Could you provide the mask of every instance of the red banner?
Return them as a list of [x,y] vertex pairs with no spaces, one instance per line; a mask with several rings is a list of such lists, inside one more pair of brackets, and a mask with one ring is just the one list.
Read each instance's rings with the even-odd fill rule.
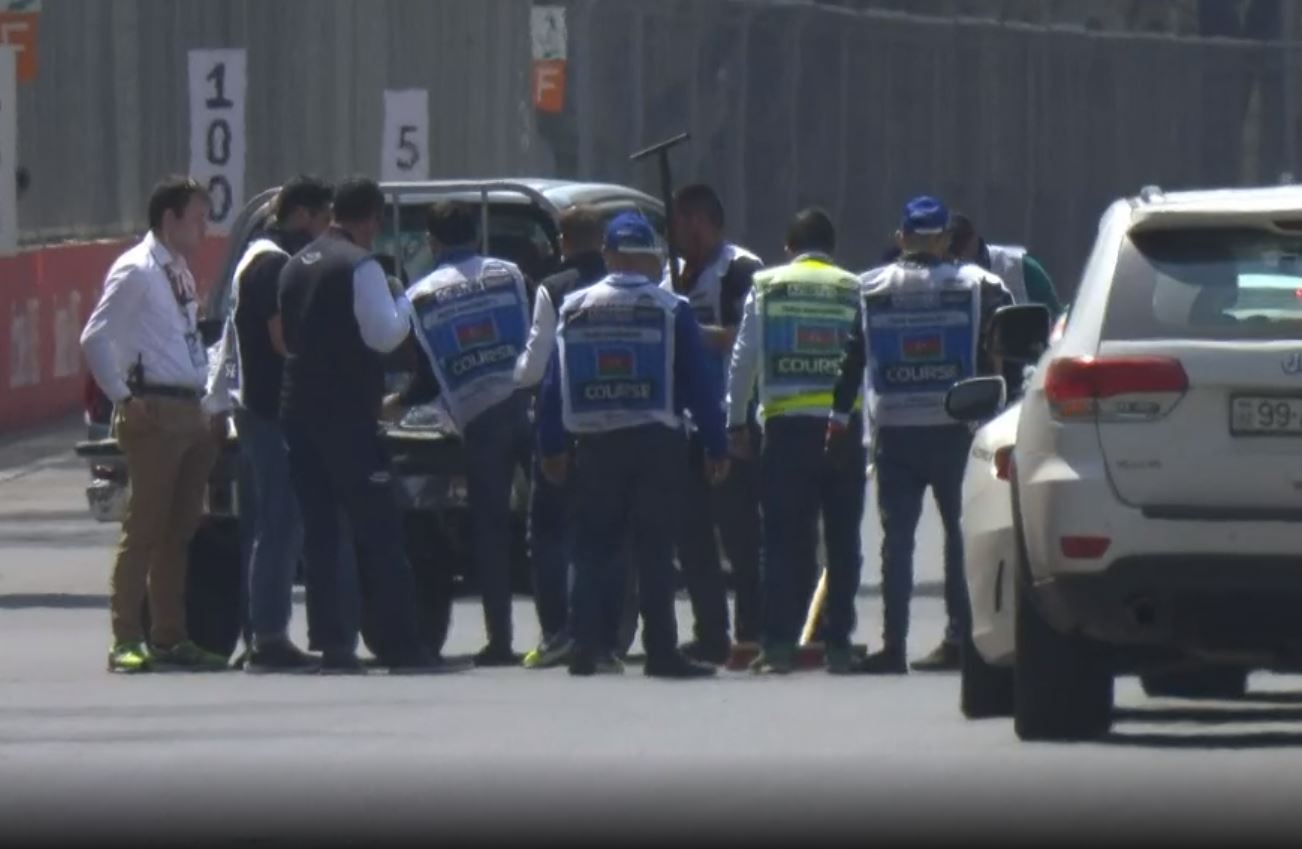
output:
[[[53,421],[81,408],[86,371],[79,344],[81,331],[99,296],[108,267],[133,241],[124,240],[74,244],[31,250],[0,259],[0,434]],[[207,239],[192,266],[201,291],[205,291],[219,271],[227,243],[223,237]]]

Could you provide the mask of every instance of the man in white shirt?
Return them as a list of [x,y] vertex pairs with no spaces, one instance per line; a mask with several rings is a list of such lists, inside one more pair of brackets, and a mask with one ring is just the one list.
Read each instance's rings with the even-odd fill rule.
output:
[[[111,582],[110,597],[114,643],[108,661],[110,671],[137,672],[159,667],[224,670],[228,659],[200,648],[188,639],[185,616],[187,546],[201,518],[206,483],[216,458],[225,418],[208,416],[201,404],[208,372],[206,352],[199,332],[195,282],[186,261],[202,244],[209,201],[203,186],[190,178],[171,177],[156,186],[150,198],[148,212],[150,230],[140,242],[118,258],[108,272],[103,292],[83,331],[80,342],[96,384],[114,405],[113,427],[127,463],[132,488]],[[148,595],[152,632],[147,646],[142,621],[142,602]]]
[[[435,661],[421,643],[415,606],[416,588],[403,546],[403,535],[391,468],[377,427],[385,385],[384,356],[398,348],[412,331],[412,306],[400,289],[395,293],[370,248],[383,226],[386,200],[378,184],[366,178],[351,178],[337,186],[332,207],[333,223],[322,235],[290,259],[279,277],[279,304],[286,355],[280,409],[289,455],[290,473],[303,518],[309,628],[322,652],[321,671],[330,675],[365,672],[357,656],[356,587],[366,587],[367,620],[376,624],[367,641],[382,665],[405,672],[431,668]],[[342,570],[353,567],[341,557],[340,513],[347,517],[356,544],[358,580],[353,580]]]
[[[569,593],[574,523],[568,513],[571,496],[568,486],[557,486],[546,479],[535,456],[528,510],[528,536],[535,606],[542,635],[539,645],[523,658],[526,668],[549,668],[567,661],[572,640],[568,629]],[[536,291],[532,327],[515,369],[515,381],[522,387],[534,390],[541,381],[556,346],[556,333],[560,306],[568,295],[592,285],[607,277],[602,248],[604,225],[599,210],[583,205],[567,210],[560,218],[561,248],[564,259],[560,270],[541,281]],[[631,628],[636,629],[636,600],[631,605]],[[627,644],[617,640],[617,649]],[[630,589],[635,588],[630,575]]]

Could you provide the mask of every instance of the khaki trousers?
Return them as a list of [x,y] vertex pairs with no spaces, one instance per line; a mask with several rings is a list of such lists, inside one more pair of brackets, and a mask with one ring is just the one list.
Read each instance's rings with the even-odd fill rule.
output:
[[148,596],[153,645],[170,646],[188,638],[185,617],[187,548],[201,518],[207,481],[217,458],[218,445],[198,401],[149,397],[135,399],[115,412],[114,424],[118,442],[125,454],[131,490],[110,586],[112,625],[115,642],[142,642],[144,637],[141,619],[142,604]]

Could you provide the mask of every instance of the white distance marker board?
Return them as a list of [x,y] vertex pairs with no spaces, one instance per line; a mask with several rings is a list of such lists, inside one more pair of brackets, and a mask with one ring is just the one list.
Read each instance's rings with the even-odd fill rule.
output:
[[385,90],[384,95],[384,118],[381,145],[380,173],[382,181],[415,181],[428,179],[430,171],[429,134],[429,97],[426,89],[406,89],[402,90]]
[[209,230],[220,235],[229,233],[232,223],[244,205],[244,189],[246,138],[245,109],[247,85],[246,68],[246,51],[242,49],[207,49],[189,51],[189,92],[191,125],[189,174],[208,188],[211,199]]

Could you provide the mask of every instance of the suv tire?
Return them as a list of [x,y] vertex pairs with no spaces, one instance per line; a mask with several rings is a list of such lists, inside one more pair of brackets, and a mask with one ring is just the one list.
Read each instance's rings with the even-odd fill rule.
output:
[[1114,676],[1109,652],[1105,646],[1082,636],[1062,634],[1044,620],[1033,598],[1031,572],[1020,512],[1020,496],[1014,475],[1011,497],[1017,552],[1015,591],[1014,727],[1018,738],[1027,741],[1079,741],[1100,737],[1111,729],[1114,697]]
[[975,646],[970,632],[965,632],[962,645],[960,705],[963,715],[969,719],[976,719],[1012,716],[1014,711],[1014,669],[991,665],[982,658]]
[[[244,622],[241,553],[238,523],[236,519],[205,517],[189,543],[186,583],[186,615],[188,636],[194,643],[211,652],[231,657],[240,641]],[[142,623],[146,636],[150,631],[151,620],[147,598],[142,613]]]

